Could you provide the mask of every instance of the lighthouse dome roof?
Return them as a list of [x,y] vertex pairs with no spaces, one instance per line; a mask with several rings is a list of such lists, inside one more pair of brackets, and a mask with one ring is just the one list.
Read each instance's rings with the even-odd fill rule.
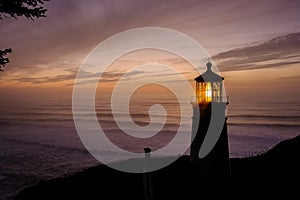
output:
[[199,76],[193,79],[197,82],[220,82],[225,79],[224,78],[220,76],[211,70],[212,65],[209,61],[206,65],[207,69],[204,73]]

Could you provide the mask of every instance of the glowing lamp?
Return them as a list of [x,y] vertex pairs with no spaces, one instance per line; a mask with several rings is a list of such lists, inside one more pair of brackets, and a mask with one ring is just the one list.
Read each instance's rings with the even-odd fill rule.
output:
[[218,102],[216,103],[222,102],[222,89],[223,85],[222,82],[224,78],[215,73],[211,70],[212,65],[209,61],[206,65],[207,67],[207,71],[194,79],[196,82],[196,103],[201,104],[201,103],[205,103]]

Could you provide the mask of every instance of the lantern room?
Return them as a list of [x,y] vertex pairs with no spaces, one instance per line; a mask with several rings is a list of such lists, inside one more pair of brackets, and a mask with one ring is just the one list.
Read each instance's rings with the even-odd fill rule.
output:
[[199,76],[194,79],[196,82],[196,101],[198,104],[202,104],[214,102],[219,103],[223,101],[222,96],[223,85],[222,80],[223,82],[224,78],[215,73],[211,70],[212,65],[209,61],[206,65],[207,69],[203,74]]

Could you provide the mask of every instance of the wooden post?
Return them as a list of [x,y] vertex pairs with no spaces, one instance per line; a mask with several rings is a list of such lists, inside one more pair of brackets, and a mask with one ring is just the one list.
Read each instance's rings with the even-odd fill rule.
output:
[[144,192],[144,196],[145,200],[151,200],[153,199],[152,188],[152,180],[150,172],[147,172],[148,164],[149,161],[151,157],[151,149],[149,148],[144,148],[145,158],[144,167],[143,184]]

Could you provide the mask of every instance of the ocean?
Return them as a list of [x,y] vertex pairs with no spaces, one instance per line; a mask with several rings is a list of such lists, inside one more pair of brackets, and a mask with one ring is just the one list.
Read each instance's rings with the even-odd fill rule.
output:
[[[42,99],[26,98],[0,104],[0,139],[1,143],[0,150],[0,199],[11,199],[19,191],[25,187],[36,183],[40,180],[45,180],[77,172],[83,169],[100,164],[89,153],[82,144],[76,131],[73,119],[71,98],[62,98],[58,95],[52,98],[48,96]],[[296,101],[265,99],[251,99],[235,98],[230,100],[227,111],[230,152],[230,157],[244,157],[256,155],[265,152],[284,139],[291,138],[300,134],[300,102]],[[110,103],[107,98],[96,100],[96,107],[97,115],[101,125],[106,132],[108,137],[116,144],[129,151],[140,152],[146,147],[150,146],[154,150],[163,147],[174,137],[178,128],[181,115],[186,116],[182,122],[185,134],[189,137],[192,120],[188,113],[180,113],[176,100],[169,98],[162,98],[154,95],[148,96],[143,95],[135,99],[130,106],[131,116],[138,125],[145,126],[149,121],[148,108],[155,103],[163,104],[168,114],[152,113],[158,122],[167,116],[166,124],[158,137],[152,138],[149,143],[146,139],[140,140],[130,140],[124,135],[120,136],[120,131],[114,122],[110,110]],[[126,122],[127,118],[124,112],[125,105],[119,105],[117,115]],[[192,106],[188,102],[184,105],[184,110],[188,110]],[[123,159],[122,157],[114,156],[111,161]],[[84,113],[88,120],[90,114]]]

